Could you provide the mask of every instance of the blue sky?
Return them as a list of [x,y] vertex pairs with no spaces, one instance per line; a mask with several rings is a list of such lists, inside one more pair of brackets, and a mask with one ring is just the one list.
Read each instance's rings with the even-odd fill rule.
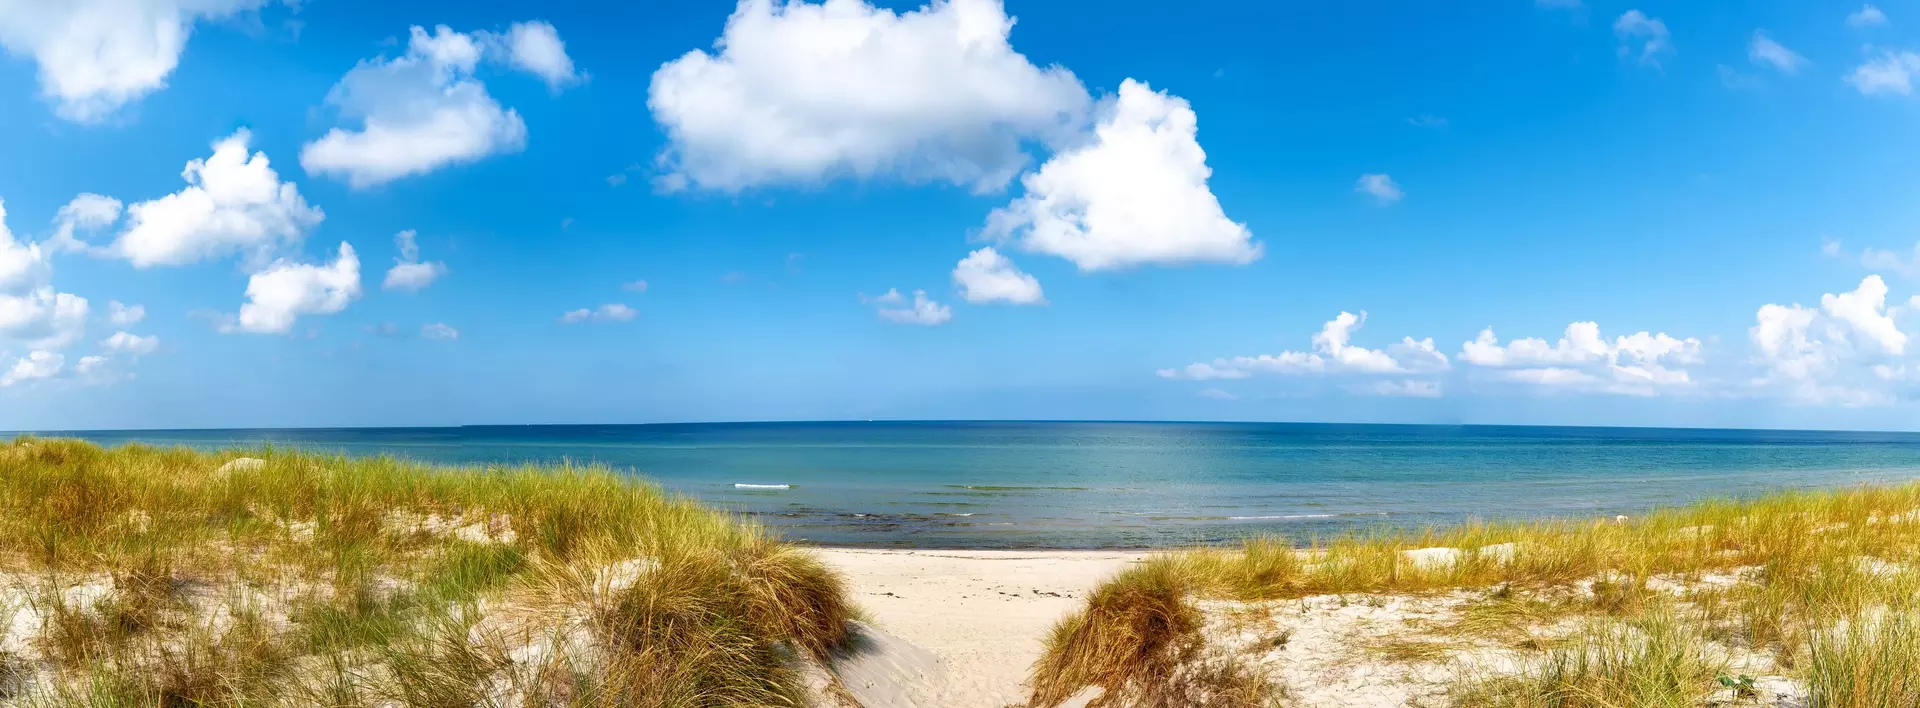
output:
[[307,426],[897,418],[1211,419],[1873,428],[1920,428],[1920,300],[1920,96],[1920,4],[1746,2],[1258,3],[792,3],[371,3],[348,0],[86,0],[49,6],[0,1],[0,205],[0,429]]

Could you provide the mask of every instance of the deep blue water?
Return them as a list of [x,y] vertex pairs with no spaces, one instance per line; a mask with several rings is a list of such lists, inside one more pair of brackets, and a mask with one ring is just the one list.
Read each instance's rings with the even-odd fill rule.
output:
[[[875,422],[257,430],[110,431],[60,432],[110,445],[129,441],[208,448],[272,443],[359,455],[383,454],[441,463],[594,462],[653,479],[669,489],[760,518],[792,537],[824,543],[946,547],[1166,546],[1225,541],[1249,533],[1277,533],[1300,538],[1371,526],[1416,527],[1479,519],[1627,514],[1702,498],[1745,495],[1787,488],[1841,486],[1920,477],[1920,434],[1892,433],[1538,427],[1195,423]],[[791,485],[785,489],[742,489],[741,485]]]

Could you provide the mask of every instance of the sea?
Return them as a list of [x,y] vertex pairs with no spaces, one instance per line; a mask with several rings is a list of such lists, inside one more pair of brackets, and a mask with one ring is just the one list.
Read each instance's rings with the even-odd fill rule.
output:
[[792,539],[832,545],[938,548],[1150,548],[1229,543],[1248,535],[1278,535],[1300,542],[1339,534],[1545,517],[1609,517],[1710,498],[1736,498],[1784,489],[1842,487],[1920,478],[1920,433],[1565,427],[1219,423],[1059,422],[823,422],[817,423],[484,426],[417,428],[87,431],[49,433],[114,445],[131,442],[211,448],[272,445],[358,455],[386,455],[433,463],[500,465],[563,462],[602,465],[760,521]]

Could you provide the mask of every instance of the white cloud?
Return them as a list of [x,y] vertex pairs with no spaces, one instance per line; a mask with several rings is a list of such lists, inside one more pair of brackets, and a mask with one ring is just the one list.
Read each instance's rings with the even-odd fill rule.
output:
[[236,321],[223,325],[222,332],[273,333],[288,333],[299,316],[305,314],[321,315],[339,313],[361,294],[359,261],[354,250],[349,244],[342,242],[335,262],[327,265],[300,264],[282,260],[251,276],[246,291],[248,302],[242,305]]
[[622,284],[622,289],[639,293],[644,293],[648,291],[649,285],[645,279],[640,279]]
[[1058,152],[1037,171],[1023,176],[1024,195],[990,214],[984,236],[996,240],[1016,239],[1021,248],[1067,258],[1085,272],[1141,265],[1201,262],[1248,263],[1262,256],[1262,245],[1252,240],[1246,225],[1230,221],[1206,183],[1211,173],[1196,137],[1196,116],[1186,101],[1128,78],[1115,98],[1104,102],[1091,142]]
[[1391,204],[1400,201],[1404,195],[1400,186],[1388,174],[1363,174],[1356,182],[1355,191],[1371,195],[1381,204]]
[[555,91],[584,79],[576,71],[572,59],[566,54],[564,44],[553,25],[540,21],[531,21],[512,24],[505,40],[511,65],[539,76]]
[[1880,95],[1887,94],[1908,95],[1912,93],[1912,75],[1920,72],[1920,54],[1909,51],[1882,50],[1878,55],[1859,66],[1845,78],[1863,95]]
[[559,320],[563,323],[570,324],[590,321],[601,322],[623,322],[635,319],[638,315],[638,311],[622,303],[611,303],[603,305],[596,309],[581,308],[564,313]]
[[108,360],[105,356],[91,355],[82,357],[76,364],[73,370],[76,375],[86,377],[98,373],[104,367]]
[[1598,381],[1597,377],[1582,370],[1556,367],[1544,367],[1540,368],[1511,370],[1501,372],[1499,377],[1506,380],[1543,386],[1562,386],[1588,384]]
[[1439,372],[1451,368],[1447,356],[1437,351],[1431,338],[1416,340],[1406,337],[1382,351],[1351,345],[1352,334],[1364,325],[1365,311],[1357,315],[1343,311],[1312,337],[1313,350],[1309,352],[1285,351],[1277,355],[1243,356],[1196,363],[1180,368],[1158,370],[1158,375],[1164,378],[1202,380],[1247,378],[1260,373],[1291,375],[1345,374],[1397,374]]
[[1063,67],[1037,68],[1007,42],[1013,23],[998,0],[935,0],[921,9],[899,14],[856,0],[827,0],[823,3],[741,0],[715,45],[717,53],[695,50],[662,66],[652,77],[647,104],[670,141],[658,162],[667,171],[658,184],[669,190],[690,186],[727,191],[780,183],[813,184],[844,176],[865,179],[892,175],[913,182],[941,181],[985,191],[1002,187],[1029,162],[1023,142],[1054,142],[1073,134],[1091,101],[1077,78]]
[[261,260],[280,243],[296,243],[325,217],[321,210],[308,205],[294,184],[280,181],[264,152],[247,153],[251,132],[243,128],[215,143],[210,158],[190,160],[181,174],[189,186],[159,199],[133,204],[127,208],[127,226],[112,246],[112,253],[127,259],[136,267],[184,264],[241,251]]
[[972,303],[1003,302],[1013,304],[1044,304],[1045,300],[1040,283],[1033,276],[1019,270],[1013,262],[989,246],[974,251],[958,263],[952,274],[953,281],[959,286],[963,298]]
[[1365,395],[1431,398],[1441,397],[1444,391],[1439,381],[1411,379],[1404,380],[1383,380],[1349,386],[1348,391]]
[[47,252],[38,244],[31,244],[16,239],[6,225],[5,220],[6,213],[4,201],[0,201],[0,296],[18,296],[48,285],[51,279],[51,264]]
[[1663,21],[1657,18],[1650,18],[1638,9],[1631,9],[1619,16],[1612,27],[1621,45],[1618,50],[1622,57],[1634,56],[1643,65],[1659,67],[1659,55],[1674,52],[1669,31]]
[[128,326],[142,321],[146,315],[146,308],[142,305],[127,305],[116,300],[108,302],[108,318],[110,323],[119,326]]
[[1805,58],[1768,36],[1764,30],[1755,30],[1749,45],[1749,60],[1756,65],[1768,66],[1787,74],[1796,74],[1806,62]]
[[157,336],[137,336],[125,331],[118,331],[107,339],[100,342],[100,346],[107,351],[118,353],[127,353],[137,356],[149,354],[157,349],[159,345],[159,340]]
[[1702,343],[1696,338],[1682,339],[1643,331],[1609,340],[1602,336],[1596,322],[1569,323],[1562,337],[1553,344],[1538,338],[1521,338],[1502,346],[1492,328],[1483,329],[1476,338],[1463,344],[1459,359],[1480,368],[1500,369],[1492,378],[1544,387],[1569,387],[1576,390],[1644,395],[1695,384],[1688,371],[1677,367],[1702,363]]
[[65,357],[56,351],[36,350],[16,361],[13,366],[0,375],[0,387],[7,387],[27,381],[50,378],[58,374],[64,366]]
[[0,45],[16,56],[30,57],[37,63],[42,96],[56,104],[55,112],[64,119],[85,123],[102,122],[123,106],[161,88],[175,68],[196,23],[205,20],[215,20],[264,6],[268,0],[0,0]]
[[470,163],[493,154],[520,151],[526,143],[526,126],[517,112],[500,105],[474,75],[482,60],[499,59],[542,77],[556,90],[575,76],[556,32],[543,22],[515,24],[505,39],[487,32],[461,33],[441,24],[431,34],[419,26],[411,27],[407,53],[398,57],[363,60],[335,85],[326,99],[345,120],[361,122],[359,131],[336,127],[301,149],[301,165],[310,173],[344,178],[353,188],[367,188],[450,165]]
[[28,347],[53,349],[63,347],[76,341],[83,335],[89,308],[88,299],[68,293],[57,293],[50,287],[43,287],[18,295],[0,294],[0,339],[21,341]]
[[[1890,270],[1908,278],[1920,277],[1920,243],[1916,243],[1910,254],[1903,257],[1899,252],[1885,249],[1866,248],[1861,252],[1859,260],[1863,267],[1873,270]],[[1828,255],[1838,256],[1843,255],[1838,249],[1838,243],[1833,241],[1836,250]]]
[[89,311],[88,299],[73,294],[56,292],[53,287],[50,253],[38,244],[29,244],[16,240],[6,225],[5,203],[0,200],[0,341],[18,341],[33,349],[57,349],[77,341],[83,334]]
[[1887,17],[1879,8],[1870,4],[1862,6],[1859,10],[1849,14],[1847,18],[1847,24],[1855,28],[1883,25],[1887,23]]
[[891,289],[885,294],[871,301],[882,304],[877,310],[877,314],[883,319],[893,323],[932,326],[944,323],[951,319],[952,314],[949,306],[930,300],[923,289],[914,291],[911,304],[901,304],[904,299],[897,290]]
[[459,330],[444,323],[431,323],[424,325],[421,329],[421,337],[430,340],[455,340],[459,338]]
[[99,194],[81,193],[61,208],[55,217],[56,233],[44,242],[45,246],[56,252],[87,252],[95,249],[92,245],[80,239],[76,234],[81,231],[93,231],[109,226],[118,221],[123,205],[119,200]]
[[1898,329],[1887,310],[1885,300],[1889,288],[1879,275],[1868,275],[1854,291],[1844,293],[1823,295],[1821,302],[1822,310],[1829,316],[1844,324],[1858,336],[1870,342],[1879,350],[1887,354],[1898,355],[1904,353],[1907,336]]
[[395,265],[388,270],[383,283],[383,289],[414,292],[425,288],[448,271],[443,262],[421,262],[415,231],[408,229],[398,233],[394,239],[400,255],[395,259]]

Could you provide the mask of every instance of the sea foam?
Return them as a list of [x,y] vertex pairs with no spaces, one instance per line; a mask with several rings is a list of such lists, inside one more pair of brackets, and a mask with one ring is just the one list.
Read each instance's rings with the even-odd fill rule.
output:
[[733,488],[740,489],[771,490],[782,490],[791,489],[793,485],[785,484],[759,484],[735,483]]

